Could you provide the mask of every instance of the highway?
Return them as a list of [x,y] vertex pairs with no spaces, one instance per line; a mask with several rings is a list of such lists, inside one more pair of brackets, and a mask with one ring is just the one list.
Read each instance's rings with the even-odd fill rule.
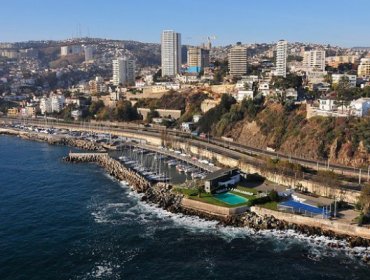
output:
[[218,138],[201,138],[182,131],[160,127],[145,127],[144,125],[135,123],[115,123],[83,122],[66,122],[61,120],[39,119],[18,119],[1,117],[0,122],[13,123],[20,123],[32,125],[55,126],[62,125],[66,125],[71,128],[85,128],[86,130],[97,129],[104,131],[109,130],[113,132],[125,131],[145,135],[159,137],[169,136],[173,140],[182,140],[187,139],[197,146],[227,155],[235,159],[263,163],[262,157],[279,158],[296,163],[314,170],[331,170],[337,173],[358,178],[361,173],[361,181],[368,180],[369,176],[369,168],[363,169],[348,166],[335,164],[331,164],[326,161],[319,161],[270,151],[233,142],[226,141]]

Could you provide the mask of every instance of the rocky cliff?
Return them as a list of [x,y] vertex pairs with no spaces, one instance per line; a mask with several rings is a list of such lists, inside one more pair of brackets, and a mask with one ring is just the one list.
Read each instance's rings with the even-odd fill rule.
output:
[[271,103],[266,105],[253,119],[249,118],[245,118],[232,125],[225,131],[224,136],[231,137],[239,143],[264,149],[270,147],[284,153],[299,156],[303,156],[319,160],[330,158],[330,162],[355,166],[367,166],[370,162],[370,118],[341,118],[315,117],[310,119],[306,119],[306,109],[305,105],[288,108],[276,103]]

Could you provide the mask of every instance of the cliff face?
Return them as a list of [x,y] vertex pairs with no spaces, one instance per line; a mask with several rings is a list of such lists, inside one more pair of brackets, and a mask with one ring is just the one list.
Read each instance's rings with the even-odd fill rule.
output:
[[275,149],[280,152],[297,156],[303,156],[315,159],[325,159],[329,158],[330,162],[355,166],[367,166],[370,162],[370,118],[329,118],[317,117],[307,120],[305,106],[294,108],[285,108],[279,104],[268,104],[256,116],[253,120],[244,119],[238,122],[229,129],[224,136],[231,137],[239,143],[264,149],[270,147]]

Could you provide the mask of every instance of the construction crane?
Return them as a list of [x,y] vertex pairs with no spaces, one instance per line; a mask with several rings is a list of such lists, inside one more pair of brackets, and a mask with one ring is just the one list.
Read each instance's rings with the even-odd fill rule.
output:
[[216,40],[216,36],[215,35],[211,35],[209,36],[203,37],[203,40],[208,40],[206,41],[208,42],[203,44],[205,48],[210,50],[212,46],[212,41]]

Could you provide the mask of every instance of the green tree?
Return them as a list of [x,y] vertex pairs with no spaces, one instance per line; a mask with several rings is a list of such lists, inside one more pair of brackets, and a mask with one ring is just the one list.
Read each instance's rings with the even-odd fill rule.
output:
[[353,98],[350,82],[348,77],[344,76],[339,80],[338,84],[335,85],[334,88],[336,91],[337,95],[336,100],[336,104],[340,105],[342,107],[342,111],[343,113],[344,106],[348,106],[350,102]]
[[132,107],[131,102],[123,100],[121,101],[119,101],[115,109],[114,114],[115,119],[116,119],[119,121],[130,121],[137,120],[139,119],[139,115],[136,108]]
[[97,101],[95,101],[91,103],[88,109],[88,112],[90,116],[94,116],[95,115],[101,110],[105,107],[104,102],[101,100]]
[[370,97],[370,86],[367,86],[363,88],[362,91],[362,96],[365,97]]
[[155,118],[156,118],[160,116],[158,112],[159,111],[154,110],[156,109],[151,108],[147,115],[146,120],[149,123],[151,123],[154,117]]
[[207,132],[205,133],[212,131],[212,129],[220,120],[222,116],[230,111],[232,105],[236,103],[236,101],[232,96],[227,94],[223,94],[221,98],[221,100],[220,104],[206,112],[203,116],[199,121],[198,123],[198,127],[200,132]]
[[370,185],[368,184],[364,186],[363,186],[359,200],[362,210],[365,216],[370,214]]
[[196,187],[198,195],[198,197],[201,197],[202,193],[203,193],[205,192],[204,185],[200,184],[197,184]]
[[269,196],[270,200],[275,202],[279,201],[279,196],[277,191],[276,190],[272,190],[269,192]]

